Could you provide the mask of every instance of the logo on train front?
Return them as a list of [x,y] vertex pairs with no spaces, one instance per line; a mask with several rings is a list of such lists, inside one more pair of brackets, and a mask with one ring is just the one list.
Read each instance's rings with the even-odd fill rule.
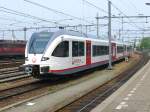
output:
[[36,58],[34,56],[32,59],[33,64],[34,63],[36,62]]

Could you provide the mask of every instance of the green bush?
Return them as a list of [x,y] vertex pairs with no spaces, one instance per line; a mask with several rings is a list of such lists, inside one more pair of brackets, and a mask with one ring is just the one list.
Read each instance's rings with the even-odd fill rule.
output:
[[150,37],[146,37],[142,39],[140,46],[141,49],[150,49]]

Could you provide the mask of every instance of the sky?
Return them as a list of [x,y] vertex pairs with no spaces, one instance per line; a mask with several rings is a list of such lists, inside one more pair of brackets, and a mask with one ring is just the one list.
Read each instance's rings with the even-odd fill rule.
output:
[[[79,20],[75,18],[64,15],[59,13],[55,13],[51,11],[45,9],[34,5],[27,2],[23,0],[0,0],[1,1],[0,6],[0,30],[17,29],[21,29],[25,27],[29,27],[48,26],[56,26],[56,24],[49,22],[45,22],[37,19],[33,19],[16,15],[6,13],[5,7],[6,8],[10,9],[24,13],[26,13],[44,20],[56,22],[63,25],[77,25],[81,24],[84,25],[93,23],[93,24],[97,23],[95,18],[98,12],[99,17],[100,16],[107,16],[108,14],[98,9],[99,8],[101,8],[105,10],[106,12],[108,9],[108,1],[106,0],[30,0],[28,1],[34,2],[59,11],[63,12],[76,17],[84,19],[85,21]],[[111,0],[112,4],[112,15],[118,16],[120,13],[121,17],[123,15],[131,16],[142,15],[149,16],[150,14],[150,6],[146,6],[145,3],[150,2],[150,0]],[[124,22],[137,22],[139,23],[135,23],[127,24],[129,23],[124,23],[123,27],[124,30],[138,30],[141,28],[148,28],[150,24],[149,23],[150,19],[139,19],[135,18],[137,19],[124,19]],[[9,31],[0,31],[0,39],[4,38],[7,39],[11,39],[13,34],[14,35],[16,39],[23,39],[24,35],[24,31],[13,31],[15,32]],[[112,35],[117,36],[118,38],[119,33],[119,29],[121,29],[122,27],[121,23],[121,19],[113,19],[112,22]],[[141,36],[144,34],[140,31],[136,32],[138,31],[133,32],[123,31],[122,35],[130,37]],[[103,36],[107,36],[107,31],[108,31],[106,26],[100,26],[99,34],[103,37]],[[27,39],[29,39],[32,33],[40,30],[38,29],[35,29],[27,31]],[[95,26],[91,28],[90,29],[89,27],[87,32],[96,35],[96,30]],[[107,20],[100,20],[99,23],[102,24],[108,24]],[[94,7],[86,2],[87,1],[98,7],[98,8]],[[149,35],[146,31],[144,35],[148,36]],[[85,28],[82,28],[83,32],[85,32]],[[115,9],[116,6],[119,10]],[[77,29],[80,30],[82,29]]]

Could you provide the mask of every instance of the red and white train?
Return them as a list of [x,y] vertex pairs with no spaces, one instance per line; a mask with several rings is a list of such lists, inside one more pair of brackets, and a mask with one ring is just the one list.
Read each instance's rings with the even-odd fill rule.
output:
[[[31,37],[26,46],[25,53],[25,62],[26,72],[33,75],[34,77],[43,76],[44,74],[55,75],[64,75],[73,73],[85,70],[91,68],[99,66],[105,64],[107,64],[109,59],[109,45],[108,41],[95,38],[92,36],[86,36],[78,32],[72,31],[60,30],[56,32],[44,32],[34,33]],[[116,61],[125,58],[125,57],[130,55],[131,47],[129,44],[127,44],[119,42],[112,41],[112,61]]]

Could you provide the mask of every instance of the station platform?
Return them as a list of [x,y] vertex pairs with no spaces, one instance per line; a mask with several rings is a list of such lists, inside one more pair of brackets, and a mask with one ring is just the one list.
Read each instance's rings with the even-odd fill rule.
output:
[[99,105],[90,112],[150,112],[150,61],[140,70],[128,81],[121,87],[109,97]]

